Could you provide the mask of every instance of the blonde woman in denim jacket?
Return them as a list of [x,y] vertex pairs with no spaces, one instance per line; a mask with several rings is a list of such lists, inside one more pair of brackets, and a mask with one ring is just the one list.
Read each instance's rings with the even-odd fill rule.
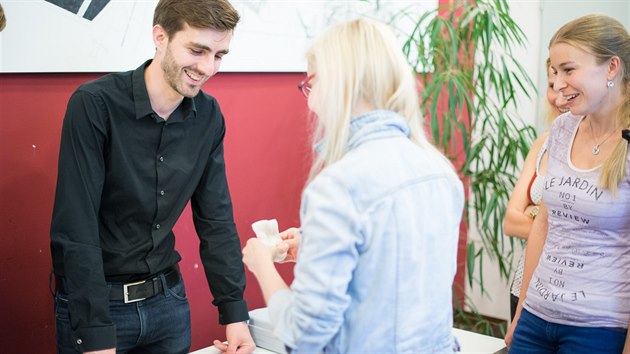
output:
[[[453,352],[451,287],[456,269],[456,255],[460,223],[464,202],[463,187],[452,166],[426,139],[422,129],[415,78],[392,32],[385,26],[372,20],[358,19],[335,26],[318,39],[307,53],[308,77],[300,84],[318,124],[314,138],[316,154],[309,181],[302,196],[300,232],[292,228],[281,235],[287,242],[275,248],[251,238],[243,250],[243,260],[258,280],[274,326],[274,332],[285,344],[289,351],[302,353],[327,352],[340,353],[393,352],[398,353]],[[293,282],[289,288],[277,272],[273,262],[274,254],[288,250],[288,260],[297,260]]]

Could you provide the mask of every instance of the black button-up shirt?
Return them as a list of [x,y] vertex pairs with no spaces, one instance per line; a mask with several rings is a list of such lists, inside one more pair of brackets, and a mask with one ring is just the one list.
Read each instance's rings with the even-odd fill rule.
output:
[[127,282],[145,278],[177,264],[181,257],[175,249],[175,239],[172,229],[187,203],[191,201],[194,224],[200,240],[201,257],[222,325],[248,319],[247,307],[243,299],[245,277],[241,257],[240,244],[233,218],[231,200],[226,179],[223,149],[225,122],[216,100],[201,91],[195,98],[186,98],[166,121],[152,110],[144,78],[144,71],[150,60],[134,71],[110,74],[81,86],[70,97],[63,125],[59,158],[57,187],[51,227],[51,246],[54,272],[63,278],[64,290],[68,295],[71,324],[83,351],[113,347],[115,343],[115,328],[110,318],[107,282]]

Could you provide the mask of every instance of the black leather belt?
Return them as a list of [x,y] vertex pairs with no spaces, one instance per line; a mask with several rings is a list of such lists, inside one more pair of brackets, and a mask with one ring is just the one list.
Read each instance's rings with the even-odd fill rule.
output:
[[[177,284],[180,279],[180,272],[176,264],[165,272],[156,274],[154,276],[140,281],[122,284],[120,283],[107,283],[111,285],[110,296],[109,295],[110,300],[121,300],[127,303],[136,302],[150,298],[164,291],[163,285],[160,274],[164,274],[167,287],[170,288]],[[64,292],[64,287],[62,277],[55,276],[57,290]]]
[[[111,284],[110,296],[110,300],[122,300],[126,303],[136,302],[150,298],[164,291],[160,275],[159,273],[153,277],[141,281],[123,284]],[[170,288],[177,284],[180,278],[180,274],[178,268],[174,267],[164,273],[167,287]]]

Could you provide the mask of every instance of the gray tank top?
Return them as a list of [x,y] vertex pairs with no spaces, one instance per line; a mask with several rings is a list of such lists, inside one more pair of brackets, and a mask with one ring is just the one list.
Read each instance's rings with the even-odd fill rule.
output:
[[626,178],[618,187],[617,195],[614,199],[609,190],[602,189],[598,184],[601,166],[590,170],[577,169],[570,161],[570,151],[580,122],[583,118],[566,113],[555,120],[550,133],[548,149],[549,159],[543,197],[548,209],[548,234],[539,263],[530,282],[524,306],[530,312],[549,322],[585,327],[618,327],[627,328],[630,320],[630,157],[626,162]]

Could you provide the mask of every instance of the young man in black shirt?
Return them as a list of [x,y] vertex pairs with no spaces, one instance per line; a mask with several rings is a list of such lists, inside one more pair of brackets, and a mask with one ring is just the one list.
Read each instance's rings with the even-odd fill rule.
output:
[[133,71],[111,74],[80,86],[69,100],[62,131],[57,186],[51,229],[51,246],[57,290],[55,303],[58,353],[90,352],[109,353],[131,351],[153,353],[188,353],[190,345],[190,310],[177,264],[181,258],[175,249],[175,238],[172,229],[187,203],[191,201],[194,222],[200,241],[200,254],[219,315],[220,323],[225,325],[229,348],[215,341],[219,349],[247,353],[254,351],[254,344],[245,322],[248,318],[247,306],[243,298],[245,283],[239,240],[233,219],[231,200],[226,179],[223,146],[226,122],[215,99],[201,91],[202,85],[218,71],[223,56],[228,53],[230,43],[239,15],[227,0],[161,0],[156,7],[152,35],[156,50],[154,58]]

